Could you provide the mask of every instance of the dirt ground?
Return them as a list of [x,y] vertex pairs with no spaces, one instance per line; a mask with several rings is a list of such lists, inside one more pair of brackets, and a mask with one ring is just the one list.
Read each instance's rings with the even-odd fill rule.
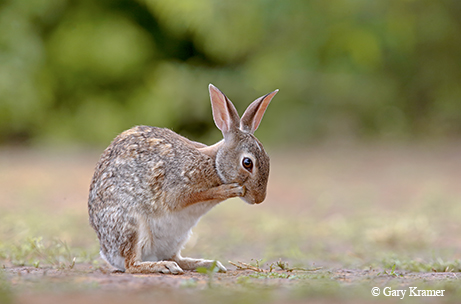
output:
[[[49,289],[39,292],[32,292],[25,291],[16,298],[16,303],[123,303],[127,301],[139,303],[151,303],[153,297],[157,298],[161,293],[164,298],[159,303],[196,302],[183,299],[194,295],[190,291],[201,292],[210,288],[207,277],[202,274],[188,271],[184,274],[179,276],[155,274],[147,275],[134,275],[109,272],[99,269],[95,270],[90,265],[80,265],[72,271],[38,269],[33,267],[20,267],[10,268],[6,271],[12,279],[12,284],[19,284],[23,286],[43,284],[42,280],[45,275],[48,286],[52,285],[59,286],[59,291]],[[327,274],[340,284],[346,285],[387,286],[413,286],[415,281],[425,281],[435,285],[440,282],[454,282],[458,284],[459,274],[453,273],[405,273],[398,278],[384,274],[379,274],[377,270],[337,269],[330,269]],[[215,274],[214,283],[221,289],[235,290],[234,286],[238,278],[254,274],[249,270],[232,270],[225,274]],[[264,288],[276,289],[279,294],[271,302],[281,295],[279,293],[285,294],[281,302],[301,302],[294,299],[287,301],[288,294],[293,288],[293,283],[288,279],[272,279],[264,284]],[[323,298],[334,302],[338,300],[336,295],[329,299],[328,292]],[[80,289],[72,290],[77,285],[81,284],[85,282],[84,292]],[[347,302],[356,302],[364,299],[346,298]],[[254,284],[261,284],[258,279],[254,279]],[[258,290],[261,286],[252,288]],[[319,295],[313,297],[315,300]],[[284,273],[279,271],[275,273]],[[189,285],[193,284],[193,288]]]
[[[447,302],[461,298],[461,272],[461,144],[376,145],[332,145],[292,150],[268,149],[271,156],[271,171],[267,200],[259,206],[249,206],[237,199],[222,203],[204,217],[194,230],[194,234],[184,251],[186,256],[220,259],[229,270],[226,274],[187,272],[183,275],[133,275],[115,272],[97,257],[98,245],[94,233],[88,225],[86,204],[90,179],[100,151],[2,149],[0,154],[0,263],[3,267],[0,278],[0,302],[11,303],[174,303],[204,303],[220,301],[232,303],[265,303],[342,302],[398,301],[399,297],[371,295],[371,287],[406,289],[414,285],[420,288],[448,290],[443,298],[424,298],[425,302],[443,300]],[[239,270],[227,261],[240,261],[260,267],[264,272]],[[277,261],[284,261],[294,268],[299,267],[306,270],[283,269],[275,266]],[[60,240],[70,248],[58,247],[52,240]],[[41,239],[30,247],[30,238]],[[406,297],[405,301],[415,301],[419,299]]]

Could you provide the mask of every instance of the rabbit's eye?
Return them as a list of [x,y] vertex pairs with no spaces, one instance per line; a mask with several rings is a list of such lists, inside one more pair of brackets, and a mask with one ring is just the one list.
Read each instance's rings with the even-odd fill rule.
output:
[[250,172],[252,171],[253,167],[253,163],[251,159],[247,157],[244,157],[242,161],[242,164],[244,168]]

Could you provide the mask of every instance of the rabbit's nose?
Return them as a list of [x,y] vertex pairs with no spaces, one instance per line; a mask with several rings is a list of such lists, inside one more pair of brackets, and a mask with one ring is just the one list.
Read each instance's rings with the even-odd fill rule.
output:
[[255,195],[254,203],[256,204],[260,204],[261,203],[265,200],[266,196],[266,191],[262,191],[258,193],[256,194],[258,195]]
[[259,204],[263,202],[266,196],[266,194],[264,193],[257,193],[256,195],[254,192],[252,196],[248,191],[247,191],[242,199],[249,204]]

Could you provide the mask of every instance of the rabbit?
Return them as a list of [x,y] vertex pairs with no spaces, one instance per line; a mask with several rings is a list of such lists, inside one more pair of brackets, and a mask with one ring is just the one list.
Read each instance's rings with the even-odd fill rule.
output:
[[190,140],[168,129],[148,126],[136,126],[118,135],[103,153],[96,166],[90,187],[88,205],[90,226],[95,230],[100,243],[100,253],[103,259],[120,271],[128,273],[156,273],[181,274],[188,270],[215,265],[220,272],[226,272],[226,268],[218,261],[181,257],[181,250],[191,235],[191,230],[198,222],[201,217],[213,207],[228,198],[239,197],[249,204],[261,204],[265,198],[269,171],[269,157],[258,139],[253,135],[259,125],[268,105],[278,90],[272,92],[255,100],[246,110],[241,119],[231,101],[217,88],[210,83],[209,90],[214,121],[223,134],[223,140],[210,146]]

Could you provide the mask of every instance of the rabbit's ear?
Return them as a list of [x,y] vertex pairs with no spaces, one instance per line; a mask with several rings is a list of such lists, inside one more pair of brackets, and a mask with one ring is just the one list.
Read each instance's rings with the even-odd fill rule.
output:
[[271,100],[275,95],[278,91],[278,89],[270,93],[257,99],[248,106],[241,119],[240,125],[240,129],[245,132],[254,133],[258,127],[267,108]]
[[209,90],[212,107],[213,117],[216,125],[222,132],[225,137],[230,131],[235,130],[239,128],[240,118],[236,109],[230,100],[217,88],[213,85],[209,83]]

